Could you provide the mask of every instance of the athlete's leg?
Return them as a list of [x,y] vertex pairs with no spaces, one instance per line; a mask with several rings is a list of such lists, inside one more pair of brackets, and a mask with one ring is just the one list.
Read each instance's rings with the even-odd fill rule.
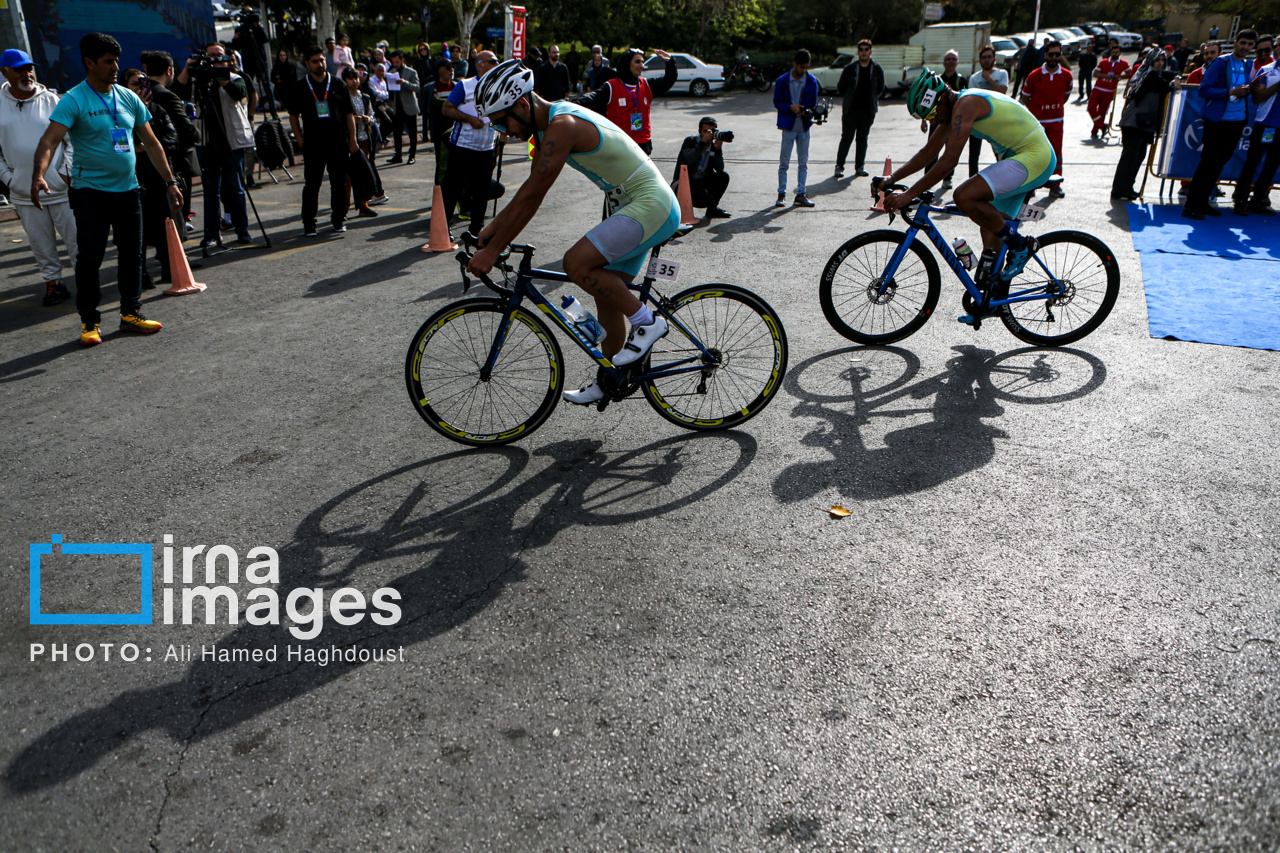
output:
[[952,199],[963,213],[980,226],[984,249],[998,249],[1000,245],[998,233],[1005,225],[1005,217],[992,203],[994,196],[992,189],[980,175],[965,181],[953,191]]
[[604,268],[610,261],[585,237],[577,242],[563,258],[563,269],[579,287],[594,297],[597,309],[596,316],[608,335],[601,347],[604,356],[611,357],[618,353],[627,339],[626,318],[633,315],[641,309],[641,301],[625,286],[632,278]]

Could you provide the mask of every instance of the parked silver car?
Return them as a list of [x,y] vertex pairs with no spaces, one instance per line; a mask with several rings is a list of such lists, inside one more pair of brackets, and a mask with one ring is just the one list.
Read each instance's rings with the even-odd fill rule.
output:
[[[724,85],[724,67],[717,64],[708,64],[691,55],[682,53],[672,53],[678,72],[677,81],[671,91],[687,91],[694,96],[701,97],[706,96],[709,92],[721,90]],[[645,63],[643,75],[648,79],[661,79],[665,72],[665,61],[653,54]]]

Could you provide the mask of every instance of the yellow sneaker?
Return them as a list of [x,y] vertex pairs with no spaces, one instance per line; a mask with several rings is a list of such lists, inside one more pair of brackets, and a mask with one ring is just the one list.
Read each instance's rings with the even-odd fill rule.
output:
[[151,334],[162,330],[162,324],[158,322],[149,320],[139,313],[122,315],[120,319],[120,330],[145,334]]
[[95,323],[91,324],[82,324],[82,330],[80,334],[80,342],[82,346],[94,346],[100,344],[102,341],[99,329],[99,324]]

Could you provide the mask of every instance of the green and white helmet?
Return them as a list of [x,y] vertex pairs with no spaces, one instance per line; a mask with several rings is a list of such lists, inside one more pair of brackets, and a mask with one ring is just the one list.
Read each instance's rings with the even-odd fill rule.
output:
[[948,88],[940,76],[928,68],[924,68],[909,88],[906,99],[906,103],[909,113],[915,118],[923,120],[931,120],[935,117],[939,100],[942,94]]
[[475,92],[475,107],[480,116],[488,116],[511,107],[514,103],[534,89],[534,74],[520,59],[510,59],[491,69],[480,79]]

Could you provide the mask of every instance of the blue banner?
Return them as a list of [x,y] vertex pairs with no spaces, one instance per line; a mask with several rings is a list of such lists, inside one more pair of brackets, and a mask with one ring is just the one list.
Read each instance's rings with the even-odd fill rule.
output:
[[[1201,117],[1204,103],[1198,93],[1199,86],[1191,85],[1171,94],[1167,102],[1164,127],[1167,131],[1161,146],[1158,166],[1161,172],[1157,177],[1190,181],[1199,162],[1203,144],[1203,121]],[[1223,170],[1219,182],[1233,182],[1237,180],[1243,168],[1250,140],[1251,128],[1246,127],[1231,159]]]
[[124,52],[120,59],[120,70],[141,66],[140,53],[145,50],[165,50],[173,56],[178,71],[193,50],[203,50],[215,37],[212,4],[206,0],[40,0],[21,0],[32,56],[38,66],[37,75],[40,82],[60,93],[85,79],[85,70],[80,58],[79,40],[89,32],[103,32],[114,36],[121,44]]

